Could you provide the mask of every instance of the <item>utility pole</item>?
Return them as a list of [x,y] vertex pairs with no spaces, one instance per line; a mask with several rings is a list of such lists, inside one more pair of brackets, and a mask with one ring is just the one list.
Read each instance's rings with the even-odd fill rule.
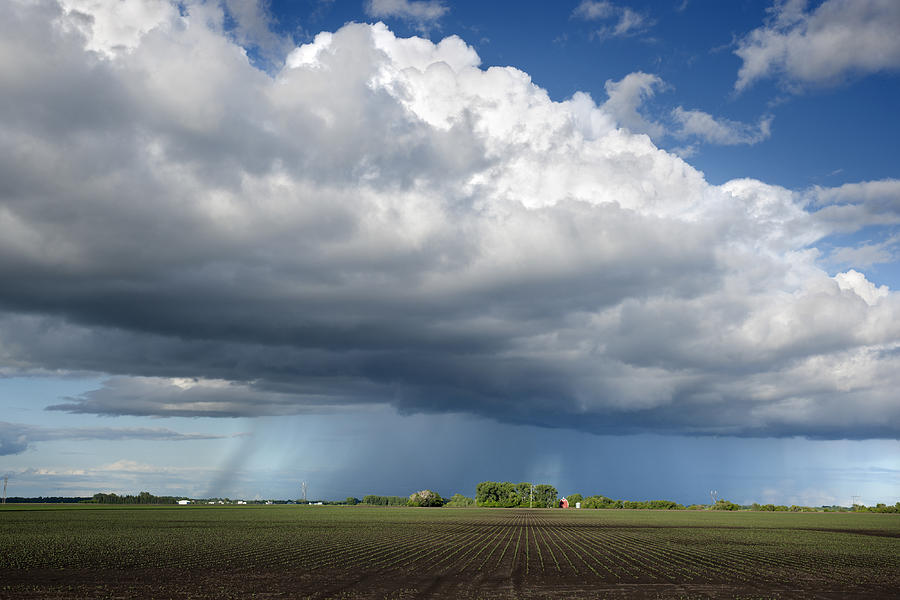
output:
[[6,504],[6,494],[8,478],[8,475],[4,475],[3,480],[3,487],[2,504]]
[[712,505],[715,505],[718,499],[718,494],[717,490],[711,490],[710,493],[711,501]]
[[855,506],[859,504],[859,501],[861,497],[862,496],[856,495],[852,496],[851,497],[851,510],[855,510]]
[[308,485],[307,481],[303,481],[301,484],[302,493],[302,497],[304,501],[307,501],[307,495]]

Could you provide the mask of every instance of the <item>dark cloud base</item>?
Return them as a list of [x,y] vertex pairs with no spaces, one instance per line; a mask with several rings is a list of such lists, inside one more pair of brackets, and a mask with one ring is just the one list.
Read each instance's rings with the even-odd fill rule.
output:
[[22,453],[36,442],[67,440],[106,440],[110,441],[125,440],[176,441],[222,439],[227,436],[193,433],[185,434],[163,428],[108,428],[92,427],[70,428],[52,428],[5,422],[0,422],[0,456]]

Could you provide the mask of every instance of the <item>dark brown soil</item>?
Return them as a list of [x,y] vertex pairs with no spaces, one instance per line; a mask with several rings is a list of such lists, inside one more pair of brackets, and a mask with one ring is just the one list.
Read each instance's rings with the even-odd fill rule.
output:
[[523,561],[506,570],[480,573],[442,572],[410,572],[399,570],[368,571],[351,568],[338,570],[306,572],[299,570],[234,570],[225,572],[216,570],[44,570],[0,572],[0,599],[140,598],[206,599],[333,598],[383,598],[387,599],[428,598],[515,599],[523,598],[696,599],[877,599],[900,598],[900,588],[882,585],[833,585],[818,581],[796,582],[792,585],[746,582],[658,582],[610,583],[591,577],[557,573],[525,574]]
[[473,510],[305,509],[286,507],[272,510],[108,511],[39,511],[0,514],[0,599],[165,598],[192,600],[293,598],[318,600],[330,598],[609,599],[881,599],[900,598],[900,521],[867,516],[668,515],[536,510]]

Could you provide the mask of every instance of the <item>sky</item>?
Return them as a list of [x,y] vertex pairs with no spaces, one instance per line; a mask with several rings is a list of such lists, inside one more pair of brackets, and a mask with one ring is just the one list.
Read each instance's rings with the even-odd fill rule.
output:
[[304,480],[313,499],[408,493],[424,488],[470,495],[482,480],[550,482],[562,493],[703,503],[712,489],[731,501],[818,505],[900,501],[900,123],[900,4],[891,0],[470,2],[459,0],[0,0],[0,375],[0,474],[9,475],[9,496],[150,492],[197,497],[298,498]]

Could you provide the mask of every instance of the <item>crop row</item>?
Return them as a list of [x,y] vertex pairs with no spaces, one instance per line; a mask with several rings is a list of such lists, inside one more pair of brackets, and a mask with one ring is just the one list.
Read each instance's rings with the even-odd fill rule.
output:
[[373,578],[477,580],[482,577],[535,584],[553,580],[603,584],[727,584],[746,588],[785,585],[800,581],[831,588],[847,585],[873,585],[896,589],[900,581],[900,532],[894,521],[882,521],[889,530],[854,531],[846,527],[749,527],[698,526],[679,517],[666,523],[661,517],[607,518],[603,511],[506,510],[342,509],[287,508],[276,511],[252,510],[85,511],[30,513],[0,512],[0,529],[4,550],[0,555],[0,570],[34,572],[49,569],[156,569],[225,572],[255,571],[292,573],[306,581],[327,581],[338,587]]

